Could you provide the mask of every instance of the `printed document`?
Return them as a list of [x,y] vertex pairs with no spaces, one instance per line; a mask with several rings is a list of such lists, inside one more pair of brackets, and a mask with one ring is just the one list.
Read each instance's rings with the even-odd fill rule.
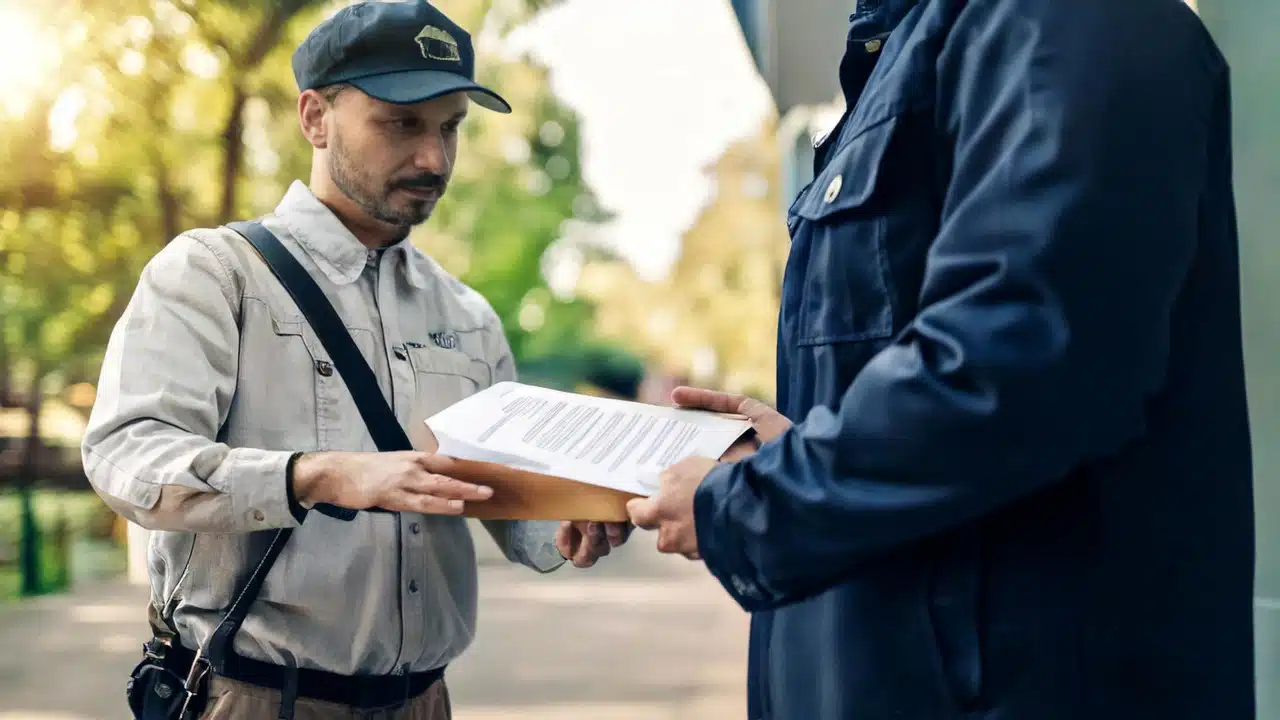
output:
[[732,416],[570,393],[513,382],[501,382],[449,407],[424,421],[438,441],[438,453],[456,458],[494,463],[647,496],[657,491],[659,474],[669,466],[692,455],[717,459],[751,426],[749,421]]

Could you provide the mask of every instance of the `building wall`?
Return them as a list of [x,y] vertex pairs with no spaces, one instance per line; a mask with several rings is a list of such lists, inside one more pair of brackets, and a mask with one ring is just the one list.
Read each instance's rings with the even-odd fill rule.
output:
[[1275,39],[1280,26],[1280,4],[1273,0],[1199,0],[1199,12],[1232,67],[1234,134],[1235,191],[1241,241],[1246,358],[1254,441],[1256,517],[1258,551],[1256,601],[1259,715],[1260,720],[1280,720],[1280,455],[1280,332],[1280,323],[1274,319],[1280,300],[1274,289],[1280,286],[1280,185],[1280,69],[1280,43]]

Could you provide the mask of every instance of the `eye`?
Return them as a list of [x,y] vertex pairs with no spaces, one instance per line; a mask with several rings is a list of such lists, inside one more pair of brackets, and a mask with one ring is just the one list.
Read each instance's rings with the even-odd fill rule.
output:
[[451,121],[442,125],[442,133],[447,136],[451,136],[457,133],[461,121]]
[[408,116],[394,118],[390,121],[390,125],[395,129],[399,131],[412,131],[417,129],[420,124],[419,120],[415,117]]

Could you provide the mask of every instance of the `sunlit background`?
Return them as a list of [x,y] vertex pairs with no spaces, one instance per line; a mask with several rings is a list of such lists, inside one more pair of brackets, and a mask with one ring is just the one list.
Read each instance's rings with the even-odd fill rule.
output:
[[[481,78],[513,102],[514,114],[473,113],[464,132],[454,183],[432,220],[412,236],[419,246],[489,298],[503,320],[525,381],[660,403],[674,384],[688,382],[773,398],[777,297],[788,247],[783,211],[811,175],[811,138],[832,126],[842,109],[835,73],[853,0],[443,0],[437,4],[476,36]],[[292,180],[308,177],[309,149],[298,133],[289,55],[315,24],[347,3],[330,0],[0,0],[0,385],[0,648],[0,720],[126,718],[122,687],[145,633],[145,533],[118,520],[87,487],[78,452],[104,346],[144,263],[178,232],[269,212]],[[482,562],[480,627],[475,646],[449,674],[458,720],[502,718],[744,718],[745,618],[698,565],[653,554],[651,537],[644,536],[588,573],[570,569],[542,578],[499,561],[487,537],[476,538]],[[1280,140],[1273,130],[1280,121],[1280,5],[1270,0],[1204,0],[1199,10],[1234,66],[1237,166],[1259,489],[1259,681],[1262,718],[1280,718],[1280,605],[1276,473],[1280,471],[1280,330],[1267,316],[1280,275],[1275,227],[1280,226]]]

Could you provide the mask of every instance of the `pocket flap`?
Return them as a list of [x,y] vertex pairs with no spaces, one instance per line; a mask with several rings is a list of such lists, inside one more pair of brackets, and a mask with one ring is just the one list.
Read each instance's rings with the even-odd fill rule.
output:
[[882,162],[897,125],[898,116],[894,115],[871,127],[861,131],[842,146],[833,151],[831,159],[810,185],[805,196],[796,204],[795,213],[799,216],[813,221],[863,205],[871,198],[876,187]]
[[491,382],[487,363],[457,349],[434,348],[418,343],[406,342],[405,347],[409,360],[416,373],[443,375],[454,375],[464,377],[475,383],[479,389],[485,387]]

